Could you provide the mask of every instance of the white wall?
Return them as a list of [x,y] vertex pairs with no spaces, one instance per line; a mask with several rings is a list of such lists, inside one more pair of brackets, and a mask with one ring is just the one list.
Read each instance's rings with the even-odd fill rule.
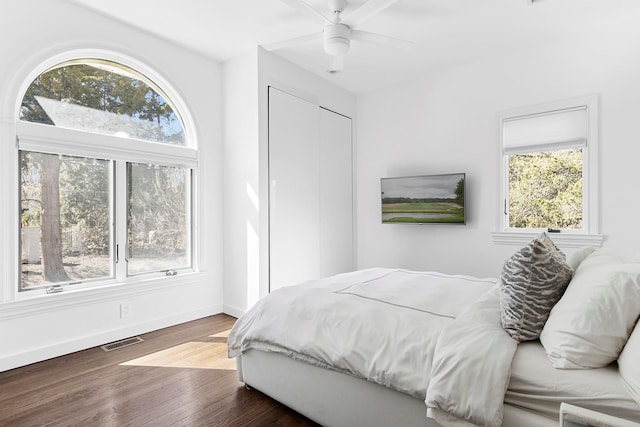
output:
[[225,88],[225,166],[225,234],[224,311],[233,315],[240,315],[268,291],[268,87],[272,86],[353,118],[356,111],[356,97],[347,91],[262,49],[258,49],[223,65],[223,84]]
[[[196,54],[80,8],[63,0],[22,0],[3,3],[0,22],[0,190],[3,197],[0,214],[0,371],[170,325],[221,312],[222,308],[222,202],[221,65]],[[19,89],[27,84],[29,75],[42,64],[54,56],[77,49],[98,49],[113,52],[133,59],[156,71],[182,98],[195,126],[195,136],[201,152],[201,166],[197,184],[199,195],[197,210],[198,259],[199,273],[159,282],[152,281],[131,286],[78,291],[66,290],[60,294],[29,298],[16,297],[18,264],[17,213],[17,166],[15,150],[15,123],[20,96]],[[132,317],[119,319],[119,304],[127,301],[132,307]]]
[[[637,42],[640,38],[640,26],[630,20],[594,29],[592,33],[540,47],[524,49],[462,66],[388,89],[363,95],[358,98],[358,267],[383,266],[433,270],[496,277],[505,259],[519,248],[494,244],[489,233],[495,231],[499,206],[499,169],[497,113],[502,110],[595,93],[600,95],[601,126],[600,145],[600,232],[606,236],[605,246],[627,256],[638,255],[640,228],[636,213],[640,211],[640,199],[635,195],[637,162],[640,157],[640,130],[637,124],[640,119],[640,53]],[[383,177],[450,172],[467,172],[467,225],[393,225],[380,223],[379,179]]]
[[247,300],[256,301],[259,287],[260,233],[259,217],[261,208],[267,204],[259,201],[259,125],[258,102],[258,58],[255,50],[223,63],[224,138],[224,312],[238,317],[247,309]]

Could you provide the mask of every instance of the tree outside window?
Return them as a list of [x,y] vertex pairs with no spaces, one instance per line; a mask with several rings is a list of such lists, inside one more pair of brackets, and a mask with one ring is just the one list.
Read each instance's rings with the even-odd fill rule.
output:
[[582,179],[582,150],[559,150],[557,151],[539,152],[513,155],[509,157],[509,228],[528,228],[581,229],[583,216]]

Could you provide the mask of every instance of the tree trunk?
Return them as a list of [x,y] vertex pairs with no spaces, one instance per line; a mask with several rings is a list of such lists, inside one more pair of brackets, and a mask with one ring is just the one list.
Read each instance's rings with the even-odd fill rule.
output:
[[47,282],[58,282],[71,280],[64,269],[62,257],[62,234],[60,218],[61,218],[60,212],[61,208],[60,201],[59,175],[60,171],[60,159],[58,155],[42,155],[42,179],[41,183],[42,187],[41,196],[42,200],[41,223],[41,240],[43,275],[43,279]]

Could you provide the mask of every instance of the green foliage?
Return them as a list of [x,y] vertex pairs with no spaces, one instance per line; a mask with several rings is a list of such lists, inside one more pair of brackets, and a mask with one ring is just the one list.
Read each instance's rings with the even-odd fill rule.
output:
[[187,197],[190,186],[190,170],[183,168],[141,164],[128,164],[128,214],[129,246],[130,254],[137,256],[143,254],[155,256],[172,255],[177,252],[185,253],[187,242],[186,228],[187,220]]
[[464,178],[461,178],[458,182],[456,186],[455,192],[456,196],[455,201],[458,205],[463,206],[464,206],[464,200],[465,202],[464,195],[465,187]]
[[52,125],[54,124],[52,120],[41,107],[36,97],[40,96],[58,101],[82,106],[95,110],[105,111],[145,123],[155,123],[156,126],[146,126],[147,139],[154,141],[180,145],[185,138],[179,118],[164,98],[154,89],[141,80],[134,78],[133,74],[112,72],[89,64],[70,64],[49,70],[37,77],[29,87],[24,96],[21,108],[21,120]]
[[22,151],[21,160],[22,226],[41,226],[43,195],[42,187],[43,183],[41,167],[46,158],[55,156],[60,158],[60,170],[58,175],[60,210],[59,215],[61,228],[67,230],[74,226],[79,227],[82,244],[87,253],[105,255],[109,253],[109,236],[111,219],[110,210],[110,195],[109,186],[111,181],[109,175],[110,170],[109,161]]
[[413,213],[457,213],[463,210],[462,206],[455,203],[448,202],[428,203],[419,202],[415,203],[407,203],[385,204],[382,207],[382,213],[396,213],[400,212]]
[[[464,223],[464,207],[456,203],[449,202],[419,203],[409,203],[383,204],[382,209],[383,215],[388,214],[398,214],[382,220],[385,223],[395,222],[430,223],[438,222],[443,223]],[[434,214],[426,218],[420,218],[419,215],[403,217],[402,214]]]
[[509,159],[509,226],[513,228],[546,228],[573,229],[582,228],[582,150],[571,150],[512,155]]
[[39,181],[40,174],[39,161],[35,160],[42,156],[38,153],[34,153],[21,151],[20,156],[21,187],[21,223],[22,227],[40,226],[41,220],[41,197],[40,199],[41,187]]
[[61,219],[63,228],[69,228],[75,225],[80,226],[82,243],[87,253],[105,255],[109,254],[110,223],[111,219],[110,210],[110,193],[109,189],[110,181],[110,169],[108,161],[64,156],[60,173],[61,196],[62,200]]

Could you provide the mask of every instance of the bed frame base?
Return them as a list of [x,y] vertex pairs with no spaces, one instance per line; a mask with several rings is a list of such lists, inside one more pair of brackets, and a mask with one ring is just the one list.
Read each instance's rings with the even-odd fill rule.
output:
[[[237,359],[239,377],[245,384],[262,392],[323,426],[350,427],[371,426],[440,427],[434,420],[426,417],[426,406],[422,400],[352,376],[306,364],[279,354],[250,350]],[[505,405],[503,427],[558,427],[558,420],[553,420],[513,406]]]

